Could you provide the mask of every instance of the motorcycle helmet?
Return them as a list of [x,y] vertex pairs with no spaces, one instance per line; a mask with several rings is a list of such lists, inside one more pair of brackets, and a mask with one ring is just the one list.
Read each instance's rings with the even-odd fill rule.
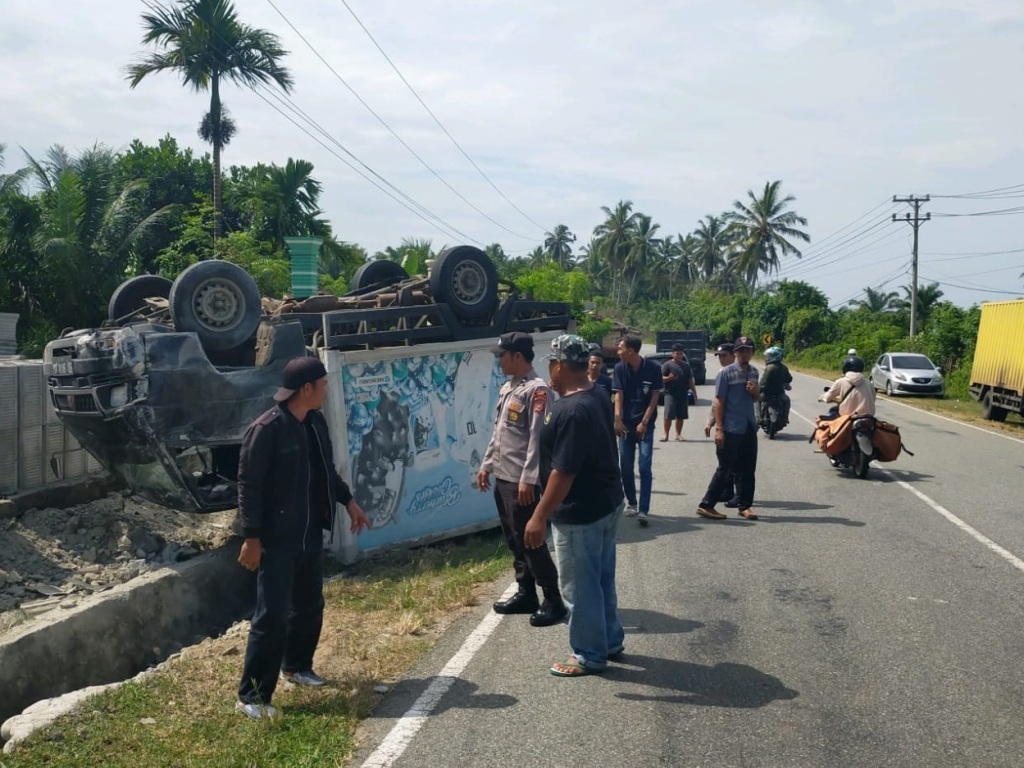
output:
[[865,366],[863,359],[858,356],[854,355],[848,357],[843,361],[842,370],[844,374],[848,372],[854,372],[863,373]]
[[777,346],[772,346],[764,351],[764,359],[766,364],[781,362],[783,355],[783,350]]

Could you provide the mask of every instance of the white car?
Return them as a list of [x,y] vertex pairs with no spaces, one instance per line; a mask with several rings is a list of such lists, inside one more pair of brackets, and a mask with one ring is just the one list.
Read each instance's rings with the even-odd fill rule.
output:
[[944,396],[945,383],[942,374],[927,356],[919,353],[901,352],[890,352],[880,356],[871,371],[870,381],[875,390],[884,390],[887,395],[932,395],[940,398]]

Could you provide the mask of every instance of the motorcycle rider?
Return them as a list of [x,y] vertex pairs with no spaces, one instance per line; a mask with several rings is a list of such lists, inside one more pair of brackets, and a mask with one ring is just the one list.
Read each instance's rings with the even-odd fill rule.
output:
[[830,389],[818,398],[820,402],[838,403],[838,415],[857,414],[874,416],[875,412],[875,392],[873,387],[863,375],[865,364],[862,358],[856,355],[849,355],[843,362],[842,369],[844,375],[835,381]]
[[768,418],[767,410],[769,401],[775,397],[782,405],[779,429],[787,425],[791,402],[786,392],[792,381],[792,376],[787,367],[782,361],[784,352],[779,346],[772,346],[765,350],[764,356],[765,366],[759,384],[761,391],[761,416],[762,422]]

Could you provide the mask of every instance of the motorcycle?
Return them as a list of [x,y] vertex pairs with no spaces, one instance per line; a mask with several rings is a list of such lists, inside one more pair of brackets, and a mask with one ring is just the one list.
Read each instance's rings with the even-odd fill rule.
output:
[[776,433],[788,425],[788,421],[785,417],[785,405],[780,396],[763,397],[760,403],[759,426],[769,439],[773,439]]
[[[827,454],[829,460],[834,468],[852,470],[857,478],[862,479],[867,476],[870,463],[875,457],[874,436],[876,426],[874,415],[855,415],[850,419],[851,423],[852,437],[842,450],[834,454]],[[827,414],[819,415],[818,420],[819,425],[839,418],[838,406],[833,406]],[[827,386],[824,391],[829,391]]]

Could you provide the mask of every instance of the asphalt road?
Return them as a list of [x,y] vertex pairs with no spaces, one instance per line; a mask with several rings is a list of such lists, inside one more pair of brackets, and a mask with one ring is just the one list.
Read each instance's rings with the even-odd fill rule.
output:
[[[627,629],[627,658],[604,675],[560,680],[546,670],[569,653],[565,625],[536,630],[522,616],[497,619],[485,606],[454,628],[367,722],[357,764],[423,766],[1024,766],[1024,646],[1020,607],[1024,573],[1024,529],[1020,500],[1024,495],[1024,443],[879,399],[879,416],[900,425],[905,444],[917,455],[872,469],[866,481],[835,470],[806,441],[823,381],[796,375],[792,424],[772,442],[760,435],[756,503],[761,520],[705,521],[694,513],[714,467],[713,444],[703,438],[710,382],[685,426],[686,442],[655,443],[653,520],[645,530],[627,518],[620,524],[617,579],[621,614]],[[430,683],[450,687],[427,717],[400,720]],[[475,651],[437,677],[482,620],[494,625]],[[404,740],[388,735],[397,722],[406,729]]]

